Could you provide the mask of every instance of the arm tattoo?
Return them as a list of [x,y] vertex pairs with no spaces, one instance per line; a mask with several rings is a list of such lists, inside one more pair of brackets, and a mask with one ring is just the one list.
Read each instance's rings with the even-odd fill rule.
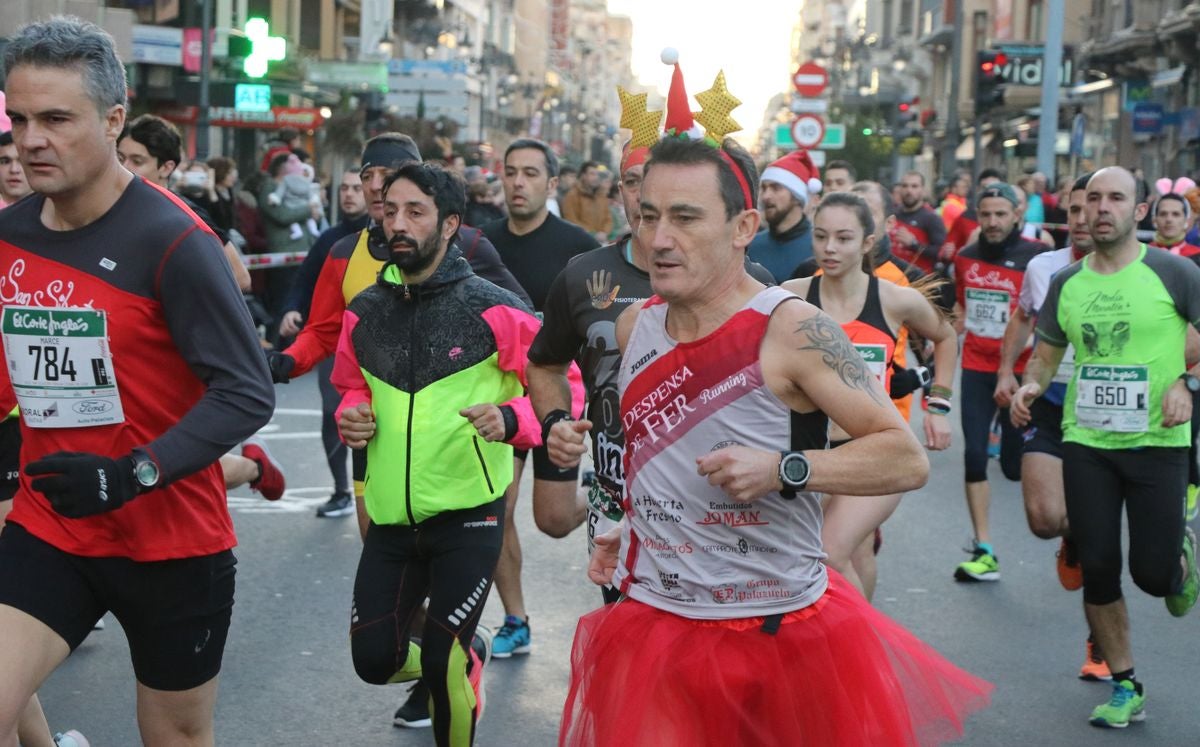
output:
[[820,352],[823,363],[836,372],[843,382],[853,388],[867,392],[876,403],[886,407],[890,405],[879,386],[873,386],[875,378],[867,368],[859,353],[850,342],[843,330],[826,315],[821,312],[799,323],[797,333],[803,333],[808,339],[808,344],[800,346],[799,350],[812,350]]

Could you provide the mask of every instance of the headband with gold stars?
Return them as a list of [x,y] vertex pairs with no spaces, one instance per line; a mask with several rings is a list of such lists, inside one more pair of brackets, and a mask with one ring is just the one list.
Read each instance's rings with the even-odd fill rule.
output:
[[[666,48],[661,55],[662,62],[674,67],[667,103],[665,131],[661,136],[699,137],[695,123],[704,126],[703,139],[718,150],[732,169],[742,188],[747,208],[753,207],[754,202],[745,176],[724,150],[722,144],[726,136],[743,128],[729,115],[741,102],[728,90],[723,70],[718,72],[713,84],[709,89],[696,95],[696,99],[701,105],[701,112],[691,113],[678,60],[678,52],[672,48]],[[622,171],[645,161],[650,147],[660,138],[659,126],[663,119],[663,111],[647,111],[647,93],[633,94],[618,85],[618,93],[622,107],[620,126],[632,130],[632,137],[625,147],[621,165]]]

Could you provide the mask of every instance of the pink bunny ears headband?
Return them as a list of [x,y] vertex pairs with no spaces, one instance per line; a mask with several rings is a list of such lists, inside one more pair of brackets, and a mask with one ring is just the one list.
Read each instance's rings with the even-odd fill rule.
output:
[[[1188,191],[1197,186],[1195,181],[1187,177],[1180,177],[1173,182],[1170,178],[1163,177],[1157,180],[1155,185],[1160,197],[1171,196],[1179,199],[1183,206],[1185,217],[1190,220],[1192,212],[1190,202],[1182,196]],[[1156,202],[1154,212],[1156,216],[1161,199]]]

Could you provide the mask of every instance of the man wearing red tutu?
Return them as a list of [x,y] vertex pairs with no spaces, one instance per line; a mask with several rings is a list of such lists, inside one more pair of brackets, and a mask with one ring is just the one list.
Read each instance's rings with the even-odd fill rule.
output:
[[[652,148],[642,188],[640,240],[650,247],[653,297],[624,311],[615,332],[623,354],[619,383],[625,437],[625,517],[618,529],[598,537],[588,576],[617,586],[624,598],[581,619],[573,645],[571,682],[560,733],[560,745],[839,745],[929,745],[961,736],[963,717],[985,705],[992,686],[962,671],[871,606],[846,581],[822,564],[820,492],[869,495],[918,489],[928,479],[928,461],[913,435],[836,322],[785,290],[765,287],[744,272],[744,251],[758,228],[756,171],[748,153],[723,135],[738,128],[727,115],[736,103],[719,75],[715,87],[700,95],[707,142],[679,136],[692,128],[687,108],[670,106],[667,136]],[[835,420],[854,440],[833,450],[825,450],[827,421]]]

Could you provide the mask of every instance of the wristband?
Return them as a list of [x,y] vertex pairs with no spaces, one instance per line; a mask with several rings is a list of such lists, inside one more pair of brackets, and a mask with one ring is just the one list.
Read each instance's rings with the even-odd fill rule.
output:
[[930,389],[930,396],[942,398],[947,400],[951,399],[953,395],[953,391],[950,388],[934,384]]
[[926,403],[927,409],[930,413],[942,415],[950,414],[951,409],[951,402],[941,397],[926,397]]
[[504,432],[503,441],[508,442],[517,435],[519,424],[515,411],[510,405],[500,405],[499,409],[503,419],[504,425]]
[[542,443],[546,444],[548,440],[548,436],[551,429],[555,424],[561,421],[574,419],[568,411],[561,409],[555,409],[548,413],[541,421],[541,427]]

